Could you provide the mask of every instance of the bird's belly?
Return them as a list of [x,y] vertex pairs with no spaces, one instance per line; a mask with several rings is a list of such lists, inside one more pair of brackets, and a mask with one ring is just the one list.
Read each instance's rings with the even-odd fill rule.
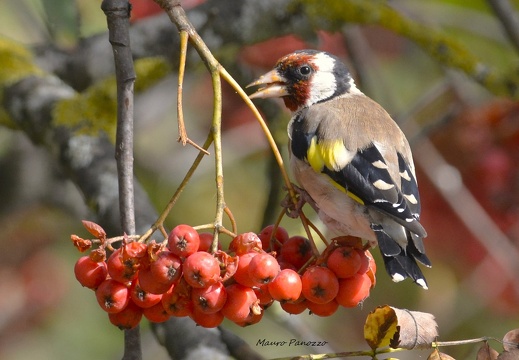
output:
[[347,235],[359,237],[372,243],[377,241],[374,232],[371,230],[369,218],[365,206],[355,201],[343,191],[339,190],[326,175],[316,173],[310,166],[296,158],[291,158],[291,167],[295,177],[300,186],[308,193],[318,208],[318,214],[320,218],[330,231],[336,236]]

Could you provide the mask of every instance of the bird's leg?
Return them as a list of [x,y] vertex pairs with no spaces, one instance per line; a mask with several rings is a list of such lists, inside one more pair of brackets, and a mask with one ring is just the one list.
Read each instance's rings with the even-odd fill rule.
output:
[[297,203],[295,204],[290,194],[286,194],[288,195],[281,201],[281,206],[285,208],[287,216],[291,218],[295,218],[299,217],[301,210],[305,203],[308,203],[314,210],[314,211],[318,212],[318,206],[308,193],[307,191],[300,187],[292,183],[292,186],[297,195]]

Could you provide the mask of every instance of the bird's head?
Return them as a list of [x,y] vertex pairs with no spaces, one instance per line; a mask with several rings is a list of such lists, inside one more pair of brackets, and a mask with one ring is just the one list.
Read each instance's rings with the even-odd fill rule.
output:
[[248,97],[252,99],[257,98],[282,97],[288,110],[295,111],[326,100],[348,93],[360,93],[356,87],[348,69],[337,57],[326,52],[313,50],[298,50],[279,59],[273,70],[263,75],[247,86],[264,86]]

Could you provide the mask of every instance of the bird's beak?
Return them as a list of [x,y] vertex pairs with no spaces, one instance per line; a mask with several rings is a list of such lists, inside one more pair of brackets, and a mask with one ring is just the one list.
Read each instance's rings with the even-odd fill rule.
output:
[[289,95],[286,88],[286,80],[278,74],[277,70],[275,69],[261,76],[255,81],[246,86],[247,88],[253,86],[264,85],[266,86],[262,87],[257,91],[249,96],[250,99],[261,98],[281,97]]

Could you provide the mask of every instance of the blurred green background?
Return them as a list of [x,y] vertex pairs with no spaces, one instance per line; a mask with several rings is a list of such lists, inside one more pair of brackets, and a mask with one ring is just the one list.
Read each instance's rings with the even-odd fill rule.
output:
[[[73,266],[79,255],[69,241],[70,234],[87,235],[79,220],[92,218],[75,186],[66,178],[50,154],[32,144],[21,131],[0,127],[0,312],[0,358],[6,360],[37,359],[117,359],[122,355],[122,334],[98,307],[93,293],[81,287],[74,279]],[[423,220],[429,234],[426,244],[434,267],[425,271],[430,290],[424,291],[410,282],[393,284],[385,273],[377,250],[372,251],[379,265],[377,284],[361,308],[341,309],[331,318],[303,315],[287,317],[276,307],[269,309],[261,323],[245,329],[224,322],[267,358],[330,350],[256,346],[258,339],[283,340],[294,338],[305,340],[326,340],[335,351],[368,349],[362,338],[363,321],[368,313],[378,305],[385,304],[435,314],[439,325],[440,340],[457,340],[486,336],[500,339],[509,330],[519,327],[518,277],[511,278],[486,251],[450,207],[429,177],[420,169],[427,164],[423,148],[416,160],[423,205]],[[514,101],[497,98],[460,73],[447,71],[436,63],[416,45],[379,27],[369,26],[348,29],[350,35],[361,34],[369,46],[369,59],[361,88],[398,118],[414,107],[426,92],[447,78],[454,83],[456,91],[447,92],[416,119],[418,124],[409,121],[402,124],[417,148],[430,140],[445,162],[455,167],[449,174],[462,178],[488,215],[516,249],[519,243],[519,164],[518,107]],[[158,210],[163,208],[196,155],[196,150],[176,144],[177,133],[175,100],[176,78],[172,75],[136,99],[136,137],[135,152],[137,175]],[[224,112],[224,154],[226,202],[236,217],[239,232],[261,231],[269,181],[268,167],[269,150],[259,127],[238,101],[231,98]],[[32,47],[36,45],[55,46],[72,51],[81,39],[106,31],[106,20],[98,2],[83,0],[3,0],[0,4],[0,34]],[[517,53],[506,37],[500,24],[485,1],[443,0],[418,1],[398,0],[388,2],[400,12],[444,32],[464,45],[487,65],[504,72],[517,66]],[[215,207],[214,171],[212,160],[205,160],[168,219],[168,227],[179,223],[204,224],[212,221]],[[200,144],[206,137],[212,106],[210,82],[206,74],[198,69],[187,74],[185,110],[190,137]],[[252,59],[258,48],[245,48],[238,59],[257,74],[265,69],[258,62],[272,65],[285,49],[301,44],[293,38],[283,38],[282,42],[269,43],[275,48],[255,63]],[[347,61],[351,60],[343,40],[335,34],[320,33],[315,46],[337,53]],[[167,359],[166,353],[156,342],[143,320],[143,341],[144,359]],[[475,359],[477,344],[444,349],[458,359]],[[285,219],[283,223],[291,235],[304,234],[298,221]],[[427,358],[427,350],[392,354],[401,359]],[[463,108],[451,118],[438,120],[454,102]],[[283,139],[288,113],[284,113],[282,123],[276,127],[277,137]],[[495,349],[502,350],[499,342],[490,342]],[[440,177],[442,167],[432,171]],[[143,6],[144,0],[133,5]],[[275,207],[274,216],[281,210]]]

